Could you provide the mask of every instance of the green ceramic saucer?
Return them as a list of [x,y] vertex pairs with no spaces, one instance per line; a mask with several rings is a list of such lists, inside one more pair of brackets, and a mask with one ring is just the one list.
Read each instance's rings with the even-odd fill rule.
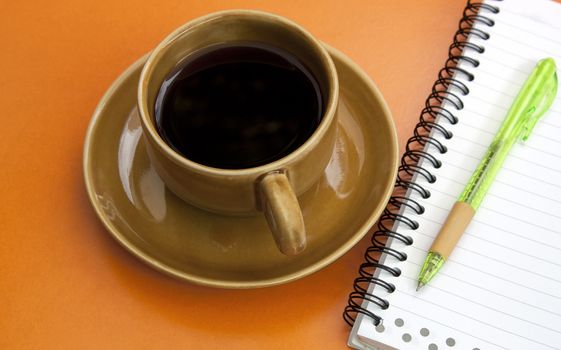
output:
[[148,160],[139,120],[134,111],[139,74],[146,57],[139,59],[116,80],[103,97],[93,115],[85,140],[84,161],[85,182],[90,200],[97,214],[107,229],[117,241],[134,255],[154,268],[178,278],[202,285],[229,288],[249,288],[275,285],[304,277],[330,264],[356,244],[370,229],[381,213],[392,191],[398,163],[397,136],[391,115],[381,94],[365,73],[342,53],[328,47],[337,69],[340,81],[339,126],[336,145],[330,162],[319,182],[299,198],[308,234],[308,245],[304,253],[296,256],[285,256],[278,251],[263,216],[245,217],[228,217],[202,211],[183,202],[167,190]]

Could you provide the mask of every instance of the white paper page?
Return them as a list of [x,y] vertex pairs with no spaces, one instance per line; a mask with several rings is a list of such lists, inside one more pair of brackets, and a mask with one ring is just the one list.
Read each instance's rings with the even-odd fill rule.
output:
[[500,14],[481,13],[495,21],[494,27],[476,26],[492,36],[486,41],[471,36],[470,41],[485,47],[483,55],[467,50],[465,54],[480,61],[478,68],[462,65],[476,77],[472,82],[464,81],[471,92],[462,98],[464,109],[453,112],[460,120],[455,126],[442,119],[441,124],[454,134],[448,141],[438,133],[432,134],[448,148],[448,153],[440,154],[433,146],[428,149],[444,165],[436,170],[427,161],[423,164],[438,180],[432,185],[419,175],[415,180],[432,194],[427,200],[413,193],[412,198],[425,207],[425,214],[417,215],[407,208],[403,214],[419,222],[418,230],[411,230],[402,224],[396,230],[415,239],[411,247],[395,241],[391,247],[407,254],[408,258],[404,263],[387,256],[386,264],[401,269],[402,275],[396,278],[382,271],[379,276],[396,285],[396,292],[389,294],[376,287],[374,293],[390,301],[387,311],[369,303],[368,309],[384,318],[383,326],[376,329],[369,318],[361,316],[353,330],[356,339],[377,349],[382,344],[401,349],[561,349],[561,93],[556,99],[551,109],[538,123],[527,142],[515,145],[476,215],[451,256],[435,279],[419,292],[415,291],[419,271],[427,251],[446,217],[493,138],[516,95],[538,60],[550,56],[561,66],[561,4],[550,1],[505,0],[487,2],[500,8]]

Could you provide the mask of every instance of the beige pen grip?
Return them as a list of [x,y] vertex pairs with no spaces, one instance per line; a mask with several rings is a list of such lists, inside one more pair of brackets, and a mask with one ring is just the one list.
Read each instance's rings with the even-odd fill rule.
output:
[[471,221],[476,211],[468,204],[464,202],[456,202],[452,208],[448,216],[439,233],[431,246],[430,251],[438,253],[447,260],[460,238]]

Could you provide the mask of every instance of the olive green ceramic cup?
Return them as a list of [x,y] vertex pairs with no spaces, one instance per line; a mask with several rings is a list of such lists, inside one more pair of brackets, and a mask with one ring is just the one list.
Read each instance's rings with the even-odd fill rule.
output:
[[[320,178],[332,155],[337,127],[336,113],[339,89],[336,69],[326,49],[304,29],[287,19],[264,12],[244,10],[233,10],[211,14],[192,21],[179,28],[160,43],[150,55],[142,71],[138,89],[138,110],[151,161],[168,188],[185,201],[203,209],[223,214],[236,215],[265,215],[276,243],[282,253],[294,256],[304,250],[306,245],[305,225],[297,197],[308,189]],[[311,136],[296,150],[282,158],[261,166],[236,170],[215,168],[196,163],[173,150],[160,136],[156,128],[154,112],[156,98],[162,83],[166,77],[183,59],[211,45],[249,41],[268,44],[292,53],[309,69],[318,81],[325,106],[322,120]]]

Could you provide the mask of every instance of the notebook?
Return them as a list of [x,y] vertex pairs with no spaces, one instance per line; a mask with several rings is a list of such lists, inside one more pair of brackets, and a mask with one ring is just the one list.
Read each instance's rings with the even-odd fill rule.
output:
[[463,14],[445,66],[441,71],[402,160],[396,185],[396,195],[392,197],[379,223],[355,283],[344,316],[347,322],[354,323],[348,344],[355,349],[482,349],[561,349],[561,97],[557,97],[551,109],[539,122],[528,140],[514,146],[475,217],[438,275],[420,291],[416,293],[417,277],[430,245],[494,136],[519,90],[539,59],[552,56],[561,67],[561,3],[545,0],[489,0],[482,3],[469,2]]

